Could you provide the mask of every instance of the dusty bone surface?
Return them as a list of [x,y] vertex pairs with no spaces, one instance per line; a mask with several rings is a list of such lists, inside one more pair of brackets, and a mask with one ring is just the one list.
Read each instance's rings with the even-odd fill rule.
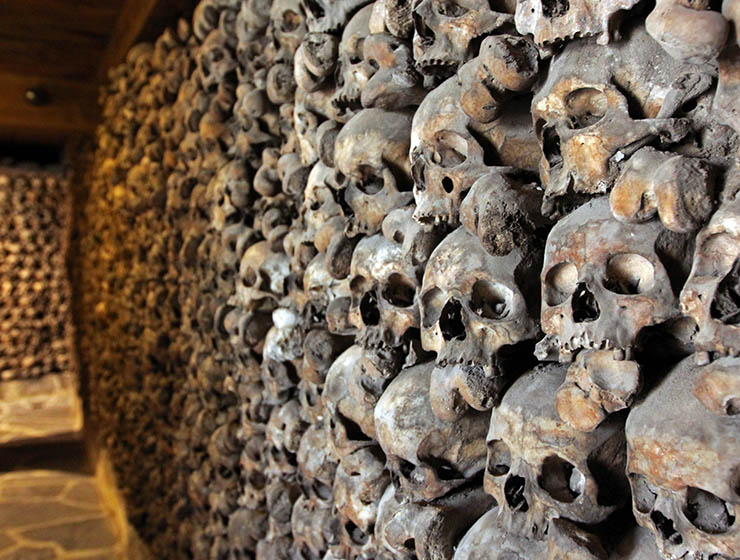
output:
[[75,262],[82,364],[89,371],[92,414],[128,497],[131,520],[158,557],[291,559],[488,558],[727,560],[740,557],[737,435],[740,296],[737,193],[740,189],[738,2],[618,0],[594,4],[581,0],[337,0],[202,0],[193,15],[149,45],[138,45],[109,76],[95,148],[80,159],[76,176],[88,193],[80,201]]

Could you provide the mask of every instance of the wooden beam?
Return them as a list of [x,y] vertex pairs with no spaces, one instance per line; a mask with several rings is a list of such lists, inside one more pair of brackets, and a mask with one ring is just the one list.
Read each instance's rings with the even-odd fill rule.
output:
[[100,63],[97,75],[99,83],[104,82],[107,76],[108,70],[124,61],[129,49],[138,42],[145,40],[154,40],[167,26],[175,23],[178,17],[185,16],[189,17],[196,2],[195,0],[125,0],[122,7],[112,33],[106,50]]
[[[46,78],[4,72],[0,72],[0,138],[11,141],[29,140],[36,141],[59,141],[76,134],[93,132],[98,119],[97,88],[95,84],[80,81]],[[28,103],[25,96],[28,89],[39,87],[43,88],[49,93],[49,103],[41,106],[35,106]]]

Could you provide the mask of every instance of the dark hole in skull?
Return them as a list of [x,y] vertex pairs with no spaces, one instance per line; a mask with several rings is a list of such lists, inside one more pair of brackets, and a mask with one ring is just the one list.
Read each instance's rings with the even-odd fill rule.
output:
[[460,17],[464,15],[468,12],[468,9],[452,1],[448,1],[442,0],[436,4],[437,10],[439,14],[446,17],[455,18]]
[[377,326],[380,320],[380,315],[377,298],[374,291],[370,291],[366,292],[362,298],[360,305],[360,311],[363,322],[366,326]]
[[323,7],[315,0],[305,0],[304,4],[314,18],[319,19],[323,18],[325,14]]
[[446,177],[442,180],[442,184],[444,191],[448,193],[448,194],[453,192],[454,188],[454,184],[452,180],[448,177]]
[[555,455],[550,455],[543,462],[540,475],[538,477],[538,484],[543,489],[552,497],[560,502],[571,503],[583,492],[585,484],[585,477],[576,467],[567,461]]
[[544,155],[551,169],[555,168],[562,165],[563,161],[561,150],[560,138],[553,126],[546,126],[542,120],[537,124],[544,127],[542,133],[542,147]]
[[711,316],[726,324],[734,325],[740,323],[740,258],[735,260],[731,269],[719,284],[713,301],[711,305]]
[[406,550],[410,552],[416,551],[415,550],[415,539],[413,538],[409,538],[404,541],[403,545]]
[[437,141],[436,148],[432,156],[432,161],[441,167],[446,168],[450,168],[455,167],[465,162],[468,157],[468,143],[466,139],[456,132],[450,131],[443,131],[437,134]]
[[508,505],[512,510],[522,512],[528,511],[528,504],[524,494],[524,492],[526,481],[522,476],[512,475],[506,481],[504,485],[504,495]]
[[654,285],[654,268],[648,259],[637,254],[625,253],[611,256],[607,261],[603,286],[613,293],[624,295],[633,295],[643,293],[651,289]]
[[409,307],[414,303],[415,289],[412,283],[398,273],[391,274],[383,291],[383,298],[395,306],[400,307]]
[[478,280],[474,285],[472,291],[471,306],[474,312],[483,318],[497,320],[503,319],[509,315],[510,311],[510,301],[513,295],[507,287],[484,280]]
[[365,533],[351,521],[348,521],[345,525],[345,529],[350,538],[354,544],[359,545],[363,545],[367,543],[369,536]]
[[626,444],[623,432],[618,432],[599,447],[591,452],[587,459],[587,467],[597,482],[597,503],[604,506],[619,505],[624,502],[625,496],[629,496],[629,484],[624,475],[626,460]]
[[463,475],[454,465],[444,458],[432,456],[419,456],[420,460],[433,468],[437,476],[441,480],[455,480],[464,478]]
[[692,487],[688,487],[686,495],[686,502],[684,508],[684,513],[691,523],[703,532],[711,534],[719,534],[726,533],[735,522],[734,507],[713,494],[698,488]]
[[[370,441],[371,439],[365,434],[357,423],[345,416],[338,411],[336,414],[336,419],[344,429],[346,434],[346,439],[350,441]],[[332,417],[331,423],[336,422]]]
[[288,33],[294,31],[300,27],[302,20],[301,15],[291,10],[288,10],[282,14],[281,30]]
[[466,336],[465,327],[462,321],[462,307],[461,303],[454,299],[450,299],[445,305],[442,311],[440,319],[440,326],[443,338],[447,341],[455,339],[464,340]]
[[547,273],[545,279],[545,302],[551,306],[562,305],[575,291],[577,286],[578,274],[577,268],[572,264],[567,262],[563,262],[552,267]]
[[662,535],[663,539],[674,545],[680,545],[683,541],[681,536],[675,529],[673,521],[665,516],[664,514],[659,511],[653,511],[650,516],[656,528],[660,533]]
[[548,18],[554,18],[559,17],[563,15],[568,11],[570,6],[568,0],[543,0],[542,5],[543,15]]
[[511,459],[510,450],[507,444],[501,440],[493,440],[487,443],[488,450],[487,465],[487,472],[493,476],[501,476],[508,473],[510,469]]
[[593,293],[586,287],[585,283],[579,283],[577,286],[571,302],[572,306],[572,311],[573,321],[577,323],[594,321],[599,318],[600,314],[599,306]]
[[440,316],[439,312],[443,307],[445,303],[444,297],[440,289],[436,288],[431,288],[424,293],[421,299],[422,321],[422,326],[425,328],[430,328],[439,320]]
[[608,107],[608,102],[606,96],[602,91],[592,88],[581,88],[571,92],[566,96],[565,101],[572,128],[577,129],[588,127],[600,121],[604,116]]
[[415,469],[415,465],[412,463],[403,459],[399,459],[399,470],[401,474],[404,478],[409,479],[411,475]]
[[415,34],[420,40],[421,46],[427,47],[433,44],[435,39],[434,31],[426,25],[423,18],[418,13],[414,12],[413,17]]
[[332,488],[318,480],[315,480],[312,485],[313,492],[319,497],[324,500],[330,499],[332,495]]

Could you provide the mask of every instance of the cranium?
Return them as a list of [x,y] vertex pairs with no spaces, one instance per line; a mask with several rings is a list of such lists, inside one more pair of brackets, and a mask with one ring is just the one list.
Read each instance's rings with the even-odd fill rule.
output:
[[740,254],[740,201],[736,199],[724,203],[716,212],[709,222],[698,234],[691,273],[681,293],[681,310],[696,321],[698,328],[694,340],[697,350],[717,353],[723,355],[740,355],[740,328],[738,324],[740,316],[736,293],[738,289],[738,260]]
[[[687,357],[648,394],[644,401],[635,406],[627,421],[628,471],[632,492],[633,513],[639,523],[654,532],[661,554],[667,558],[736,558],[740,552],[740,530],[737,517],[740,512],[740,497],[738,493],[738,459],[740,455],[740,421],[737,416],[739,397],[737,374],[739,362],[736,358],[722,358],[705,366],[698,366],[694,357]],[[718,400],[724,404],[720,407],[712,406]]]
[[602,2],[595,6],[587,0],[524,0],[517,3],[515,18],[517,31],[522,35],[533,34],[536,42],[541,46],[560,41],[577,38],[596,36],[598,45],[606,45],[616,34],[621,14],[636,5],[638,0],[618,0]]
[[419,280],[423,266],[436,243],[436,235],[422,231],[411,219],[411,208],[405,210],[399,209],[391,213],[383,224],[384,234],[363,238],[356,247],[352,257],[350,280],[350,297],[349,319],[358,331],[356,340],[365,350],[369,369],[376,375],[387,378],[396,374],[409,355],[412,340],[417,338],[419,323],[419,311],[417,298],[421,288]]
[[500,507],[500,520],[506,529],[519,535],[540,537],[547,533],[552,519],[561,517],[578,523],[595,524],[602,521],[624,503],[627,483],[624,474],[626,452],[623,430],[625,414],[612,416],[590,433],[578,432],[560,420],[551,397],[564,378],[566,367],[555,364],[537,367],[518,379],[504,396],[499,407],[492,411],[487,443],[488,460],[484,481],[484,488],[495,497]]
[[307,23],[309,31],[314,32],[333,34],[343,29],[354,13],[367,4],[371,0],[337,0],[333,1],[325,0],[302,0],[302,4],[305,10],[307,17]]
[[433,363],[427,363],[403,370],[388,386],[377,403],[374,414],[377,438],[388,459],[389,467],[404,493],[413,500],[430,501],[445,495],[464,484],[483,469],[485,461],[484,435],[489,415],[471,409],[451,422],[441,420],[433,413],[429,397],[429,386],[432,375]]
[[[543,214],[563,214],[559,199],[566,196],[590,195],[604,193],[610,188],[618,172],[620,162],[646,144],[658,139],[667,143],[679,141],[688,131],[687,123],[681,119],[657,118],[664,106],[672,105],[667,101],[674,88],[673,81],[687,70],[678,66],[674,60],[664,55],[657,44],[647,34],[642,26],[632,29],[629,40],[605,47],[598,47],[584,40],[570,43],[552,62],[547,80],[532,101],[532,117],[541,148],[540,173],[546,192]],[[661,60],[660,67],[670,68],[671,77],[653,71],[656,63],[647,62],[651,54]],[[633,104],[648,118],[638,118],[622,90],[632,96]]]
[[336,168],[346,183],[343,195],[346,203],[353,211],[353,215],[348,216],[348,234],[353,235],[358,233],[373,234],[379,230],[382,220],[392,209],[407,206],[413,199],[410,187],[408,152],[411,117],[408,113],[387,112],[380,109],[364,109],[356,115],[342,128],[337,137],[334,157]]
[[294,64],[295,72],[295,80],[298,86],[308,92],[317,91],[333,73],[336,65],[338,48],[337,38],[326,33],[308,33],[296,52]]
[[286,284],[290,265],[289,259],[285,253],[272,251],[267,241],[262,241],[252,245],[245,252],[240,263],[239,276],[236,288],[236,300],[246,308],[250,308],[254,302],[268,298],[277,300],[285,294],[287,286]]
[[271,3],[270,14],[270,27],[279,47],[282,51],[279,55],[285,60],[292,60],[294,53],[298,48],[307,30],[306,19],[300,4],[299,0],[277,0]]
[[201,84],[204,89],[209,90],[226,81],[236,82],[236,72],[237,62],[234,57],[228,38],[224,36],[221,30],[217,29],[210,32],[200,47],[198,57],[198,66]]
[[427,93],[422,89],[421,76],[415,71],[410,47],[403,40],[386,33],[377,33],[371,35],[364,40],[363,50],[365,63],[375,68],[375,72],[362,87],[361,96],[362,106],[366,108],[375,107],[387,110],[402,110],[410,106],[418,105]]
[[513,22],[513,15],[495,11],[489,2],[481,0],[453,0],[442,2],[435,0],[422,0],[413,7],[414,32],[413,45],[414,60],[421,72],[428,75],[443,75],[447,78],[461,64],[475,55],[475,39],[491,33],[506,25]]
[[[517,346],[535,337],[538,331],[539,302],[537,296],[538,285],[532,280],[540,262],[536,246],[529,250],[518,248],[503,256],[493,256],[487,253],[477,238],[461,227],[444,239],[431,255],[424,276],[421,300],[421,338],[424,349],[437,352],[437,366],[432,374],[431,407],[440,418],[452,420],[469,405],[478,410],[490,409],[498,400],[511,374],[509,356],[518,354]],[[519,357],[520,366],[528,361]]]
[[339,45],[339,56],[336,75],[336,84],[337,90],[332,99],[332,103],[337,112],[337,121],[346,123],[361,107],[360,99],[362,91],[365,85],[374,72],[374,68],[364,61],[363,45],[370,33],[369,24],[373,5],[369,5],[356,12],[343,31],[341,41]]

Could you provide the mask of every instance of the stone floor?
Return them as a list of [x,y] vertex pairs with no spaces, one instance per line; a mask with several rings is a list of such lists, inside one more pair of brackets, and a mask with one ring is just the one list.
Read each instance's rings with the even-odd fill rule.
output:
[[56,559],[117,560],[127,560],[122,537],[111,512],[104,507],[93,476],[85,473],[35,469],[17,471],[0,474],[0,560],[52,560]]

